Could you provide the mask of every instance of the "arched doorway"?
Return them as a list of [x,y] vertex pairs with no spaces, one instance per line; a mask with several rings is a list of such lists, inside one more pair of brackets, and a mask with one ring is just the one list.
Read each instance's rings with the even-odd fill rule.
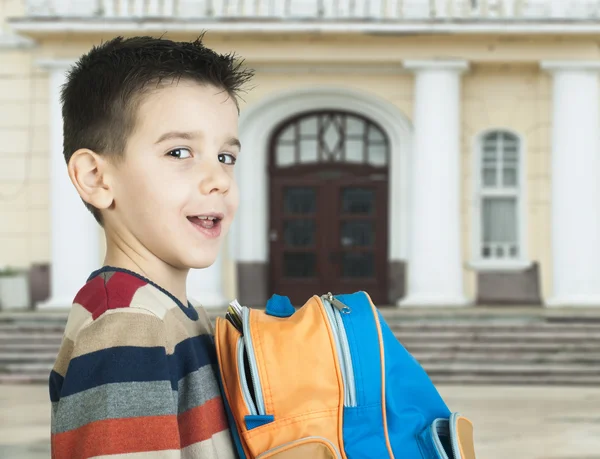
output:
[[384,130],[374,121],[358,113],[340,110],[319,110],[300,113],[280,123],[272,133],[269,144],[269,291],[289,296],[294,304],[301,304],[311,295],[330,291],[339,293],[367,290],[375,302],[383,304],[388,298],[388,214],[390,142]]

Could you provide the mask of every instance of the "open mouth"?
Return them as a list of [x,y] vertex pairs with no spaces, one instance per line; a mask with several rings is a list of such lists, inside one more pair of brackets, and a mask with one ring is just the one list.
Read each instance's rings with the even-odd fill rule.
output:
[[216,237],[220,234],[221,228],[221,222],[224,217],[222,214],[211,214],[207,215],[190,216],[186,218],[193,224],[196,229],[200,231],[204,234],[211,237]]

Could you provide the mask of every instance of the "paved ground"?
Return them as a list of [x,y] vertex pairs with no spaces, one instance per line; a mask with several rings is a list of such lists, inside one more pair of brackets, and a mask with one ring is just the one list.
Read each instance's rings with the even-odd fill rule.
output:
[[[526,387],[494,387],[468,386],[463,388],[444,386],[439,389],[452,410],[460,411],[472,419],[476,427],[476,447],[478,459],[600,459],[600,388]],[[43,386],[0,386],[0,459],[46,459],[50,457],[49,442],[49,406],[47,400],[47,389]]]

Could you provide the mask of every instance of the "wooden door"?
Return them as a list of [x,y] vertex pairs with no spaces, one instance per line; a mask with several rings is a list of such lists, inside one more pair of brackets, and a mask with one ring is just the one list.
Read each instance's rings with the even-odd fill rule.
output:
[[348,293],[365,289],[379,305],[387,303],[388,191],[389,142],[382,129],[361,115],[333,111],[329,112],[307,112],[283,123],[272,136],[269,168],[270,182],[269,192],[270,210],[269,232],[270,292],[289,296],[295,305],[302,305],[311,295],[327,293]]

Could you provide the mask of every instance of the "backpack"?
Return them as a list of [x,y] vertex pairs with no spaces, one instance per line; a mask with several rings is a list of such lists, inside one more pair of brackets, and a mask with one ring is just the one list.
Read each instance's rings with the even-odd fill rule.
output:
[[232,434],[240,457],[246,459],[353,459],[376,458],[415,459],[475,459],[472,423],[465,417],[450,411],[422,367],[397,340],[366,292],[351,294],[314,296],[296,310],[287,297],[274,295],[263,310],[239,307],[237,319],[219,317],[216,321],[215,337],[221,385]]

